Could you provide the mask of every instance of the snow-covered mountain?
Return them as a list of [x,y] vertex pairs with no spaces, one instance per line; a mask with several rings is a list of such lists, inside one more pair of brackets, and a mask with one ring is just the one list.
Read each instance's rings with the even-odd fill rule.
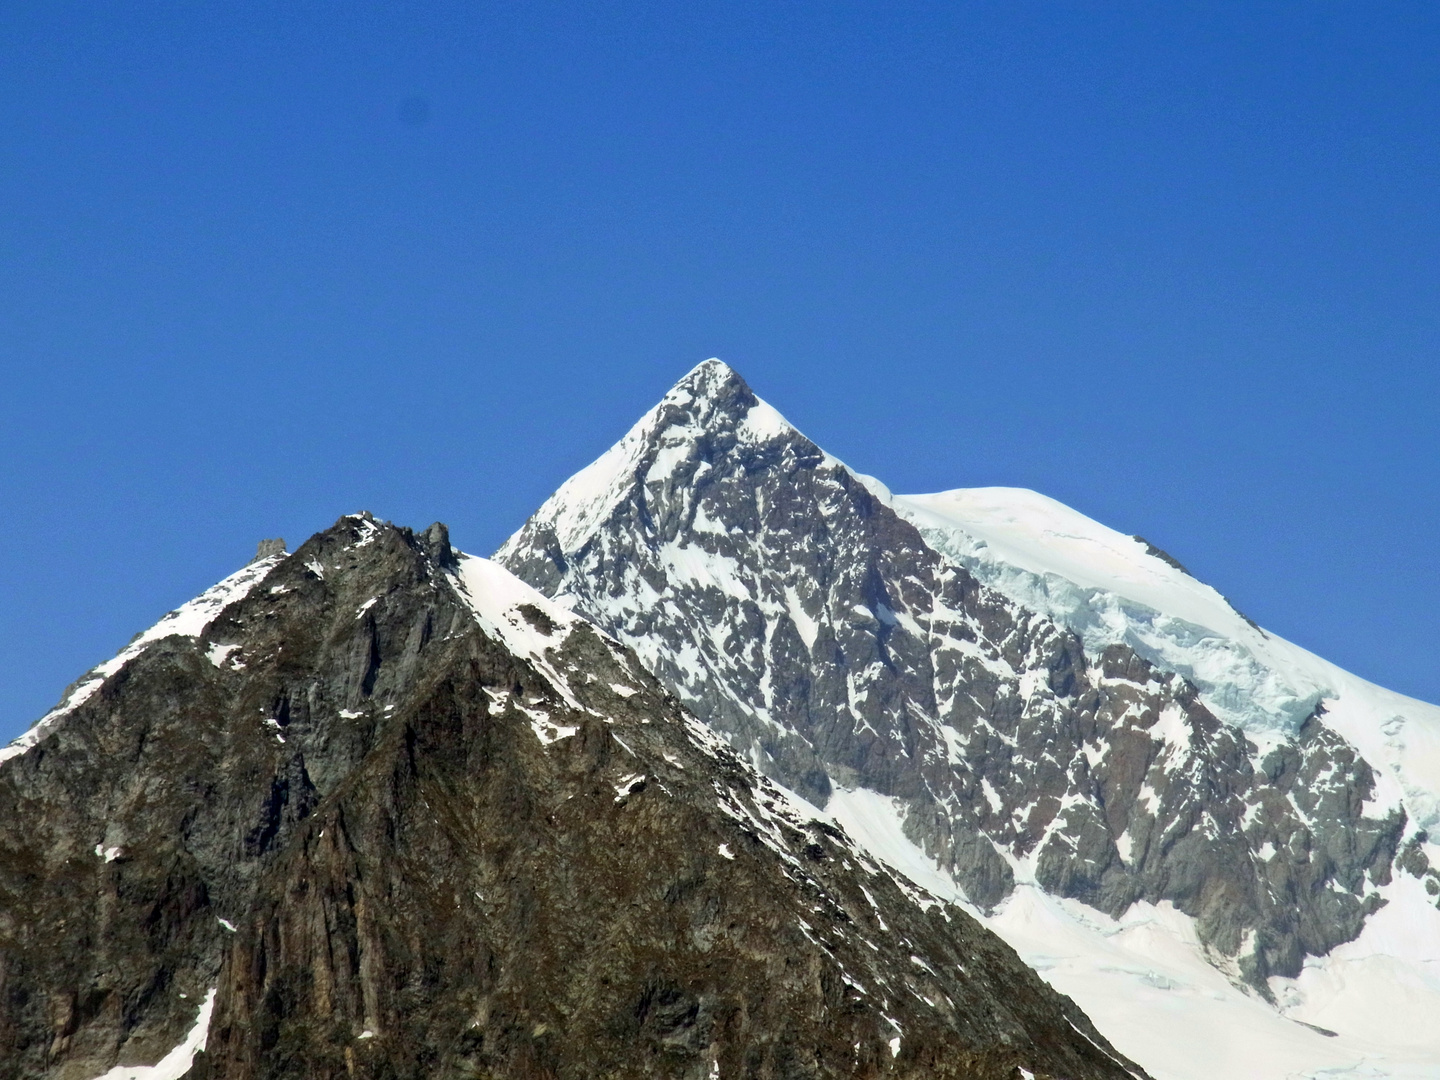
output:
[[[457,555],[440,525],[418,535],[359,514],[287,554],[269,541],[254,563],[178,610],[84,677],[0,759],[0,1076],[150,1080],[228,1076],[592,1075],[599,1066],[628,1075],[1122,1076],[1133,1071],[1111,1046],[1162,1080],[1440,1077],[1440,709],[1377,688],[1260,629],[1166,554],[1030,491],[983,488],[901,497],[823,453],[717,360],[695,368],[610,451],[565,484],[491,561]],[[1050,992],[967,911],[1085,1011]]]
[[1159,1077],[1440,1076],[1440,964],[1440,848],[1428,837],[1440,814],[1440,709],[1377,688],[1258,628],[1164,553],[1032,492],[993,488],[899,497],[815,447],[718,360],[694,369],[609,452],[565,483],[495,557],[522,578],[631,646],[658,679],[767,773],[926,887],[963,898],[1058,987],[1073,995],[1117,1046]]

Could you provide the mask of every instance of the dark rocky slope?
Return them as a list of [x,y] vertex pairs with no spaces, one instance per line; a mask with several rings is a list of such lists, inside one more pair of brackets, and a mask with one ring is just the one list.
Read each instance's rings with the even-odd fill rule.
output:
[[711,360],[691,373],[606,456],[566,484],[496,555],[498,561],[630,645],[669,689],[776,778],[823,805],[833,781],[901,798],[908,807],[907,829],[982,908],[1008,895],[1018,866],[1046,889],[1118,916],[1137,900],[1169,901],[1196,919],[1201,941],[1263,994],[1269,975],[1296,975],[1304,959],[1354,937],[1377,904],[1405,827],[1403,811],[1365,812],[1375,782],[1371,767],[1315,715],[1291,738],[1263,754],[1241,729],[1219,722],[1186,679],[1155,667],[1123,644],[1089,656],[1071,631],[992,590],[935,550],[861,478],[787,424],[724,364]]
[[626,650],[481,561],[457,559],[440,527],[421,534],[352,516],[272,565],[196,634],[151,641],[0,771],[0,1077],[88,1080],[117,1065],[154,1063],[183,1040],[213,990],[208,1047],[194,1062],[193,1077],[803,1077],[852,1076],[1101,1078],[1131,1075],[1081,1013],[959,909],[938,903],[858,852],[840,832],[794,815],[783,797],[669,698]]

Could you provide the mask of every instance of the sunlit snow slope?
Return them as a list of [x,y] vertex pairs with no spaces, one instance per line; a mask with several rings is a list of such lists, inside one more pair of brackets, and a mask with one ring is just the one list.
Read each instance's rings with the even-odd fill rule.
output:
[[[1307,964],[1299,980],[1272,980],[1280,1011],[1244,991],[1207,961],[1190,919],[1167,904],[1137,903],[1117,920],[1075,901],[1053,897],[1031,883],[1022,883],[995,913],[972,912],[1005,940],[1051,984],[1074,999],[1115,1046],[1161,1080],[1432,1080],[1440,1074],[1440,915],[1415,879],[1404,875],[1384,890],[1390,903],[1370,921],[1359,939]],[[812,815],[838,824],[875,856],[936,895],[965,902],[951,880],[905,834],[902,809],[895,801],[862,789],[837,792],[824,811],[806,807]]]

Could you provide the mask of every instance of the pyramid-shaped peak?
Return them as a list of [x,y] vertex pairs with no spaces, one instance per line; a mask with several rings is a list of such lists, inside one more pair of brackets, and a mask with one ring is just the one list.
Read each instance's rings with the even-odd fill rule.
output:
[[619,445],[672,445],[723,432],[744,444],[762,443],[777,438],[804,438],[778,411],[757,396],[741,375],[719,358],[710,358],[697,365],[678,381],[659,403],[636,424]]
[[710,358],[695,366],[675,384],[661,402],[681,405],[701,401],[721,403],[734,402],[744,409],[748,409],[756,400],[755,395],[743,378],[730,366],[718,358]]
[[776,410],[757,396],[735,370],[718,358],[710,358],[693,367],[604,454],[566,481],[495,555],[502,561],[537,531],[554,532],[563,551],[572,551],[598,530],[616,508],[650,485],[671,483],[693,475],[696,464],[714,454],[798,440],[813,454],[821,453]]
[[684,386],[700,388],[722,384],[731,380],[744,381],[738,373],[726,362],[716,357],[712,357],[699,363],[677,382],[676,387]]
[[803,437],[774,408],[757,396],[741,375],[719,358],[710,358],[697,365],[678,381],[654,407],[641,418],[616,448],[670,444],[725,432],[745,443],[763,442],[778,437]]

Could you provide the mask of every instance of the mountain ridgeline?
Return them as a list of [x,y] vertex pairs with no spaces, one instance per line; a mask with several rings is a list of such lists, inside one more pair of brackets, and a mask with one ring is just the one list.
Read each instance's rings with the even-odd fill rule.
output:
[[[654,658],[669,645],[666,608],[644,656],[518,581],[498,565],[454,552],[441,525],[418,534],[356,514],[287,554],[275,546],[76,684],[59,707],[4,754],[0,777],[0,1079],[236,1078],[947,1077],[989,1080],[1141,1078],[1082,1014],[961,908],[925,893],[805,809],[689,713],[688,700],[722,729],[773,750],[772,772],[822,802],[830,773],[908,792],[972,879],[1002,894],[1006,868],[964,831],[958,803],[927,799],[918,741],[902,754],[887,726],[872,741],[816,717],[844,688],[804,658],[855,646],[828,623],[808,645],[792,621],[785,640],[764,622],[746,628],[717,607],[714,634],[756,633],[740,653],[787,658],[785,686],[765,684],[752,705],[795,704],[760,721],[745,708],[745,684],[689,681]],[[1007,636],[1016,663],[1038,657],[1065,724],[1090,686],[1086,665],[1062,633],[1007,622],[1011,614],[957,577],[945,586]],[[892,668],[908,642],[886,566],[855,585],[871,604],[873,657]],[[1356,873],[1384,863],[1394,826],[1344,818],[1354,828]],[[1135,697],[1184,691],[1126,658],[1116,658],[1112,684]],[[549,563],[511,547],[508,560],[550,590],[585,563]],[[855,490],[834,496],[901,540],[910,534]],[[1188,715],[1212,743],[1227,738],[1187,699]],[[776,443],[766,454],[794,474],[793,450]],[[601,621],[634,640],[633,628],[597,609]],[[819,453],[804,447],[811,476],[825,470]],[[749,495],[770,498],[762,467]],[[799,488],[789,514],[798,521],[808,488]],[[995,681],[973,691],[1000,700]],[[646,667],[682,691],[678,701]]]

